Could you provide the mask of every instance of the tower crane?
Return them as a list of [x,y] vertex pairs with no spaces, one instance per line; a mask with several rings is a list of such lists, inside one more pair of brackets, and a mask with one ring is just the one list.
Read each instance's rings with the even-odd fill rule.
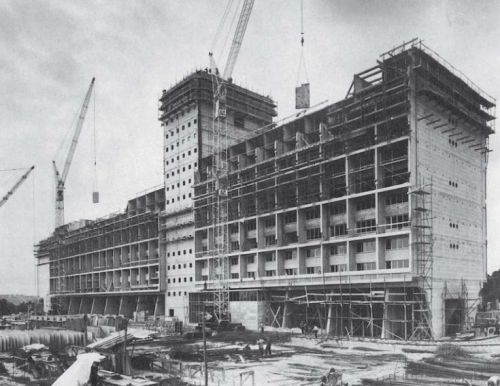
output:
[[29,168],[27,172],[22,175],[21,177],[2,199],[0,202],[0,207],[2,207],[19,187],[27,178],[31,172],[35,167],[34,165]]
[[53,165],[55,176],[56,187],[55,208],[55,228],[64,225],[64,192],[66,179],[68,174],[78,141],[83,125],[96,78],[92,78],[91,82],[80,111],[70,147],[67,154],[62,174],[59,173],[55,161],[53,161]]
[[231,78],[242,43],[253,6],[255,0],[245,0],[242,7],[222,76],[219,76],[219,72],[215,65],[213,54],[209,53],[210,64],[214,87],[213,102],[214,110],[212,144],[213,153],[212,164],[212,181],[213,203],[212,207],[213,231],[213,267],[215,288],[214,295],[214,313],[218,324],[230,322],[229,307],[229,264],[227,255],[228,251],[228,231],[227,227],[228,213],[228,199],[227,195],[228,183],[227,153],[228,143],[228,132],[226,118],[226,108],[227,84],[231,82]]

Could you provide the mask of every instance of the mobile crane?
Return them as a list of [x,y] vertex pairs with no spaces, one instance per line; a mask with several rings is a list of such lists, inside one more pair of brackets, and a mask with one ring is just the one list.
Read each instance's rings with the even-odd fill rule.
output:
[[83,125],[90,100],[93,89],[94,88],[95,78],[92,78],[90,85],[81,108],[73,137],[66,158],[62,174],[59,173],[55,161],[53,161],[53,165],[55,176],[56,187],[55,208],[55,229],[63,225],[64,225],[64,194],[65,184],[78,141]]
[[32,171],[35,167],[34,165],[29,168],[27,172],[22,175],[21,177],[2,199],[0,202],[0,207],[2,207],[9,199],[19,187],[27,178]]

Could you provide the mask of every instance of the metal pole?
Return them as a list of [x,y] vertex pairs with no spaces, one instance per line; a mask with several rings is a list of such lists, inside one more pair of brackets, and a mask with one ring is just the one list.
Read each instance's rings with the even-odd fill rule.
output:
[[127,351],[127,345],[128,321],[129,320],[125,319],[125,326],[124,333],[125,335],[123,345],[122,364],[122,373],[126,375],[128,375],[126,369],[127,365],[126,361]]
[[202,324],[203,344],[203,352],[204,368],[204,372],[205,386],[208,386],[208,368],[207,364],[206,347],[206,339],[205,322],[206,306],[207,305],[203,304]]

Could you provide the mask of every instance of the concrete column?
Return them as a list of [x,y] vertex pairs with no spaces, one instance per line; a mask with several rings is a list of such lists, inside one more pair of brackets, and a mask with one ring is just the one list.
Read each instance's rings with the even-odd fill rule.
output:
[[105,314],[105,311],[107,298],[101,297],[94,297],[91,312],[91,314]]
[[[283,307],[282,328],[289,328],[290,321],[289,320],[288,313],[289,315],[289,302],[288,302],[285,300]],[[290,292],[286,291],[285,298],[286,300],[288,297]]]
[[333,306],[334,305],[330,304],[328,306],[327,322],[326,327],[326,332],[329,336],[332,330],[332,322]]
[[135,296],[122,296],[120,302],[118,314],[127,317],[131,318],[137,308],[137,297]]
[[106,302],[105,307],[104,314],[118,315],[120,310],[120,302],[121,298],[116,296],[110,296],[106,297]]
[[92,308],[92,298],[86,297],[82,297],[82,299],[80,305],[79,314],[88,314],[91,312]]

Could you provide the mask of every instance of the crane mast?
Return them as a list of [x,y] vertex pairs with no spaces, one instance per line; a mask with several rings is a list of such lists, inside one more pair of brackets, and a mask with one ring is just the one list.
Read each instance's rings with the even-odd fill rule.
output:
[[0,202],[0,207],[2,207],[9,199],[19,187],[27,178],[31,172],[35,167],[34,165],[29,168],[27,172],[22,175],[21,177],[2,199]]
[[79,114],[75,130],[66,158],[62,174],[59,173],[55,161],[53,161],[53,165],[55,176],[56,187],[55,208],[55,228],[64,225],[64,194],[65,184],[76,148],[83,125],[93,89],[95,81],[95,78],[92,79]]
[[227,222],[228,218],[228,153],[228,131],[226,119],[227,82],[229,82],[236,62],[253,6],[255,0],[245,0],[240,13],[237,25],[222,77],[220,77],[218,71],[215,67],[215,62],[211,53],[209,54],[212,71],[214,90],[213,106],[214,110],[212,145],[213,152],[212,159],[212,185],[211,189],[213,193],[212,209],[213,231],[213,277],[215,285],[214,298],[214,313],[218,323],[225,322],[230,322],[229,305],[229,285],[228,236]]

